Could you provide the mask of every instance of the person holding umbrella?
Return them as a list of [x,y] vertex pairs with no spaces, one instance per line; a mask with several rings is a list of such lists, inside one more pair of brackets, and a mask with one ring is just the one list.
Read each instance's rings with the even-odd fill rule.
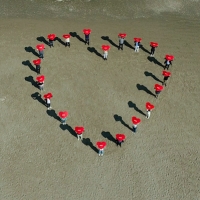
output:
[[134,116],[132,118],[133,128],[133,132],[136,133],[137,131],[138,124],[141,122],[141,119]]
[[68,112],[66,111],[61,111],[60,110],[59,115],[62,125],[66,125],[66,121],[68,116]]
[[171,75],[171,73],[166,71],[163,71],[163,75],[164,77],[162,85],[167,86],[167,82],[169,78]]
[[119,45],[118,50],[121,50],[119,49],[123,50],[123,46],[126,35],[126,33],[120,33],[118,34],[119,40]]
[[103,142],[100,141],[96,143],[97,146],[99,150],[99,156],[103,156],[104,154],[104,150],[106,146],[106,142],[102,141]]
[[48,110],[52,109],[51,104],[51,100],[50,100],[53,96],[52,97],[52,93],[48,93],[43,96],[45,100],[46,104]]
[[158,98],[158,96],[161,92],[163,90],[163,86],[159,85],[160,84],[155,84],[154,88],[155,90],[155,97]]
[[158,43],[156,42],[150,42],[151,50],[150,56],[153,57],[155,52],[155,48],[159,47],[158,46]]
[[77,134],[78,141],[79,140],[83,140],[83,132],[85,131],[84,128],[85,127],[75,127],[75,129],[74,129]]
[[119,145],[121,148],[121,144],[125,141],[126,136],[123,134],[116,134],[116,139],[117,147]]
[[88,44],[89,46],[90,41],[90,37],[91,29],[83,29],[83,32],[85,36],[85,45]]

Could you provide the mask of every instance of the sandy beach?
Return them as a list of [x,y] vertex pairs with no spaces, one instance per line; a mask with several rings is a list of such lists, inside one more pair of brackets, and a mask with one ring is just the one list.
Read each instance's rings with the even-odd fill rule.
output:
[[[123,200],[200,200],[200,170],[199,141],[200,115],[198,110],[200,105],[199,96],[200,86],[199,49],[200,43],[198,39],[200,31],[199,18],[169,13],[163,13],[160,17],[154,16],[146,18],[125,19],[111,18],[107,16],[100,16],[67,20],[63,18],[42,18],[0,17],[1,26],[0,33],[1,37],[0,46],[2,50],[0,54],[1,66],[0,78],[1,86],[0,104],[1,128],[0,198],[4,200],[81,200]],[[46,107],[36,98],[40,93],[39,89],[32,85],[37,75],[31,62],[38,57],[35,55],[35,46],[50,33],[55,33],[61,40],[63,33],[72,33],[70,48],[65,48],[61,42],[55,40],[53,49],[46,46],[40,72],[46,77],[43,95],[48,92],[52,92],[52,110],[48,111]],[[149,93],[154,93],[154,84],[162,82],[163,78],[162,73],[165,54],[171,54],[175,56],[173,63],[169,70],[172,74],[167,86],[157,99]],[[155,41],[160,44],[155,53],[156,63],[149,58],[149,41]],[[82,31],[83,27],[92,29],[90,46],[85,45],[80,38],[84,38]],[[104,156],[99,158],[95,145],[100,140],[106,141],[107,145]],[[122,52],[117,49],[119,32],[127,33],[126,44]],[[78,141],[73,131],[75,126],[85,126],[83,142]],[[124,133],[127,138],[121,148],[116,146],[114,139],[116,133]],[[138,54],[133,51],[133,37],[141,37],[143,47]],[[66,126],[61,124],[56,114],[62,110],[67,110],[69,115]],[[142,118],[136,134],[132,132],[131,116]],[[111,46],[107,61],[102,60],[101,44],[107,44]],[[148,101],[155,105],[149,120],[145,118],[146,110],[144,104]]]

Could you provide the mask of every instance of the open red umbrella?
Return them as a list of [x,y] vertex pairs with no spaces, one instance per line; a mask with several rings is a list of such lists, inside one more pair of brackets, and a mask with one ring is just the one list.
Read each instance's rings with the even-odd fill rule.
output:
[[128,35],[125,33],[119,33],[118,36],[122,38],[124,38]]
[[118,141],[122,141],[125,140],[126,136],[123,134],[116,134],[116,138]]
[[163,71],[162,74],[164,77],[168,77],[171,76],[171,72],[165,71]]
[[91,29],[83,29],[83,33],[86,35],[89,35],[91,33]]
[[110,47],[109,45],[102,45],[102,50],[107,51],[111,48]]
[[36,80],[41,83],[44,82],[45,78],[45,76],[43,75],[36,77]]
[[132,123],[136,125],[140,123],[141,121],[141,119],[134,116],[132,118]]
[[40,51],[43,50],[44,50],[45,47],[44,44],[38,44],[37,46],[36,44],[36,49]]
[[174,56],[172,55],[167,55],[166,54],[165,59],[169,61],[173,61],[174,60]]
[[41,59],[36,59],[38,60],[33,60],[33,64],[36,65],[40,65],[41,63]]
[[151,110],[154,109],[154,105],[149,102],[146,103],[146,108],[147,110]]
[[56,35],[54,34],[50,34],[46,37],[50,40],[54,40],[56,37]]
[[163,90],[163,86],[158,84],[155,84],[154,89],[157,91],[162,91]]
[[71,37],[71,35],[69,34],[64,34],[63,37],[64,38],[66,39]]
[[84,127],[75,127],[74,129],[77,134],[79,135],[83,133],[84,131]]
[[142,38],[134,38],[132,39],[136,42],[141,42]]
[[66,111],[61,111],[58,113],[60,118],[64,119],[68,116],[68,112]]
[[158,47],[158,43],[156,42],[150,42],[150,46],[154,47]]
[[98,141],[96,144],[99,149],[104,149],[106,146],[106,142],[104,141]]
[[48,93],[43,96],[45,100],[46,99],[51,99],[53,97],[52,93]]

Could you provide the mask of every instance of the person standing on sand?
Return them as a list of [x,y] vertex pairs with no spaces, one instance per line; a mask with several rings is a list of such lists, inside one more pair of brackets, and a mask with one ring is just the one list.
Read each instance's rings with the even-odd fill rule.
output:
[[77,139],[79,140],[83,140],[83,137],[84,127],[77,127],[79,126],[75,127],[75,129],[74,129],[77,135]]
[[149,102],[146,102],[146,107],[147,113],[146,118],[149,119],[151,114],[151,112],[154,108],[154,105]]
[[171,61],[166,59],[164,63],[165,64],[164,71],[165,69],[169,70],[169,66],[173,64],[172,63]]
[[158,98],[158,96],[161,92],[163,90],[163,86],[159,85],[160,84],[155,84],[154,88],[155,90],[155,97]]
[[135,42],[135,52],[139,52],[139,50],[140,42],[136,41]]
[[88,44],[89,46],[90,40],[90,34],[85,34],[85,45]]
[[106,142],[102,141],[101,143],[100,141],[96,143],[97,146],[99,150],[99,156],[103,156],[104,154],[104,150],[106,146]]
[[44,58],[44,50],[38,50],[39,52],[39,58],[45,59]]
[[150,56],[153,57],[155,52],[155,47],[151,46],[151,51]]
[[121,145],[124,141],[126,136],[123,134],[116,134],[116,142],[117,146],[120,146],[121,148]]
[[137,131],[138,124],[141,122],[141,119],[134,116],[132,118],[133,128],[133,132],[136,133]]
[[51,39],[49,39],[49,44],[50,48],[53,47],[54,47],[53,42],[53,40]]
[[151,114],[151,110],[147,110],[147,113],[146,118],[149,119]]
[[48,110],[52,109],[51,104],[50,98],[46,98],[48,99],[45,99],[46,105]]
[[70,37],[69,37],[65,39],[65,47],[69,46],[70,49]]
[[103,55],[104,60],[107,60],[108,56],[108,50],[104,50]]
[[120,36],[119,37],[119,45],[118,50],[121,50],[119,49],[123,50],[123,46],[125,38]]
[[39,63],[37,66],[36,64],[36,71],[38,75],[40,74],[40,70],[41,68]]
[[41,92],[42,91],[44,90],[44,81],[40,82],[37,82],[38,86]]
[[171,75],[171,73],[167,71],[163,71],[163,75],[164,77],[162,85],[167,86],[167,82],[168,80]]

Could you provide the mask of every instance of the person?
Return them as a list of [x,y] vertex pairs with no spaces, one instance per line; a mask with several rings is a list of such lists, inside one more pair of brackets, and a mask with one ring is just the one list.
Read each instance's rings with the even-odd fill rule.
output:
[[104,50],[103,56],[104,60],[107,60],[108,56],[108,51],[106,50]]
[[151,114],[151,110],[147,109],[147,113],[146,118],[149,119]]
[[165,69],[169,70],[169,66],[173,64],[172,63],[171,61],[166,59],[164,63],[165,65],[164,69]]
[[46,99],[45,99],[47,108],[49,111],[52,107],[51,106],[51,102],[49,98],[48,98]]
[[99,156],[103,156],[104,154],[104,148],[100,148],[102,149],[99,149]]
[[161,92],[161,90],[155,90],[155,97],[158,98],[158,96]]
[[70,37],[69,37],[65,39],[65,47],[69,46],[70,49]]
[[83,140],[83,132],[79,132],[78,134],[77,132],[77,136],[78,140]]
[[85,34],[85,45],[88,44],[88,46],[90,41],[88,40],[90,39],[89,36],[91,34]]
[[123,50],[123,46],[125,38],[119,36],[119,45],[118,50],[121,50],[119,49]]
[[44,90],[44,81],[42,82],[37,82],[37,83],[41,92],[42,91]]
[[39,52],[39,58],[42,58],[43,60],[44,56],[44,50],[38,50]]
[[136,133],[137,131],[137,124],[133,124],[133,132]]
[[140,43],[137,41],[135,41],[135,52],[139,52],[139,47]]
[[125,141],[123,140],[116,139],[117,146],[120,146],[121,148],[121,144]]
[[53,40],[51,39],[49,39],[49,44],[50,48],[53,47],[54,47],[53,42]]
[[167,86],[167,82],[170,76],[164,76],[163,82],[162,85]]
[[60,118],[62,125],[66,125],[67,117],[65,118],[61,118],[60,116]]
[[40,70],[41,68],[39,64],[36,65],[36,70],[37,74],[40,74]]
[[153,58],[155,51],[155,47],[153,46],[151,46],[151,51],[150,56],[152,56]]

